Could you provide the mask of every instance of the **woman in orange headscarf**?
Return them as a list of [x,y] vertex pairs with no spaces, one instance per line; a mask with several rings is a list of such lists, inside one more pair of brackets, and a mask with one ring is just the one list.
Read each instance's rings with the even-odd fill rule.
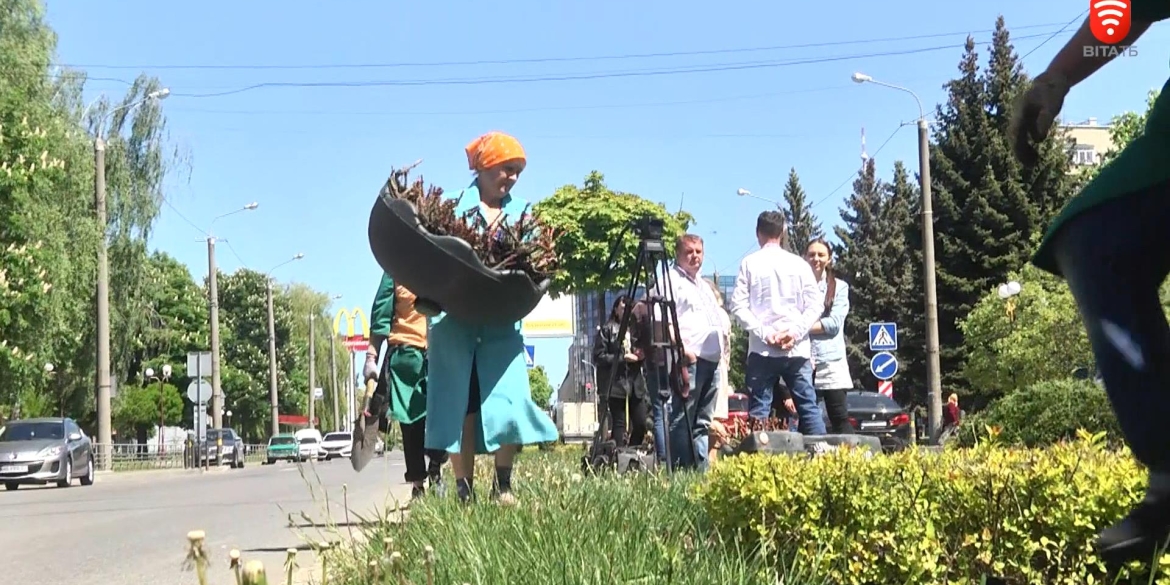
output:
[[[555,441],[558,433],[551,419],[531,399],[523,339],[520,333],[520,322],[507,326],[478,326],[463,322],[445,312],[433,318],[429,335],[429,358],[426,430],[426,448],[449,451],[459,498],[466,502],[475,498],[472,486],[475,454],[495,453],[496,475],[491,495],[503,504],[515,503],[511,490],[512,461],[519,445]],[[480,229],[492,230],[525,211],[528,204],[510,193],[526,165],[525,152],[516,138],[494,131],[480,137],[466,147],[469,167],[475,174],[473,182],[458,194],[461,198],[457,215],[472,212]]]

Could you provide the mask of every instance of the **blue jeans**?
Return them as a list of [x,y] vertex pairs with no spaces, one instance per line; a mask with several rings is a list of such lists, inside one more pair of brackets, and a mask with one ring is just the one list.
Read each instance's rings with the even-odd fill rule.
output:
[[800,432],[807,435],[823,435],[826,431],[824,420],[818,404],[815,389],[813,385],[813,367],[810,359],[797,357],[768,357],[754,353],[748,355],[745,371],[745,383],[749,392],[749,417],[754,421],[765,421],[770,416],[773,398],[773,389],[781,377],[791,393],[798,412]]
[[1159,300],[1159,289],[1170,270],[1170,184],[1164,183],[1138,193],[1108,202],[1074,217],[1059,230],[1053,243],[1055,259],[1078,305],[1099,370],[1122,431],[1136,459],[1156,473],[1170,473],[1170,436],[1164,428],[1170,416],[1170,329]]
[[647,385],[652,398],[656,454],[660,462],[666,462],[669,447],[669,467],[693,467],[705,472],[708,466],[708,431],[713,415],[719,384],[718,363],[701,359],[688,367],[691,384],[689,395],[685,401],[680,396],[669,389],[666,367],[647,368]]

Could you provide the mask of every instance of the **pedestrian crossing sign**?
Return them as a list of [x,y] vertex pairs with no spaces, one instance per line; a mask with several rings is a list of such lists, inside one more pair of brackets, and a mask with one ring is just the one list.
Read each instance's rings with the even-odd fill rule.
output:
[[525,345],[525,359],[527,368],[532,368],[535,366],[534,359],[534,352],[535,348],[534,345]]
[[873,351],[892,351],[897,350],[898,346],[897,335],[897,326],[895,323],[886,322],[882,323],[869,323],[869,348]]

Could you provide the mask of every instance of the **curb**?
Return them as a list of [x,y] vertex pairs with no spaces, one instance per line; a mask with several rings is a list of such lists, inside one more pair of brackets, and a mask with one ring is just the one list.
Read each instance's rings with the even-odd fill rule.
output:
[[118,471],[110,470],[94,470],[95,478],[107,479],[120,478],[129,478],[159,476],[200,475],[211,473],[224,473],[230,468],[226,466],[211,466],[206,471],[202,468],[197,468],[193,469],[187,468],[159,469],[127,470]]

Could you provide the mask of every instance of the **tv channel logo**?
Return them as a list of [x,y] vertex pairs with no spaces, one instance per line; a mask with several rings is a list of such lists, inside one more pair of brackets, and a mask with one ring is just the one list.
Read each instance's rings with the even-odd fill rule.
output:
[[1107,45],[1115,45],[1123,41],[1130,32],[1131,24],[1131,6],[1129,2],[1121,0],[1090,0],[1090,29],[1096,40]]

